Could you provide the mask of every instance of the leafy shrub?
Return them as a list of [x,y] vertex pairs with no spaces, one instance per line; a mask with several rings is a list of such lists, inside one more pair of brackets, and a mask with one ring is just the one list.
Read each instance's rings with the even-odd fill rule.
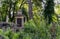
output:
[[[31,20],[26,23],[25,24],[24,28],[24,32],[29,34],[30,36],[31,34],[31,38],[34,39],[49,39],[50,37],[50,27],[52,26],[46,26],[45,22],[43,21],[35,23],[34,20]],[[37,24],[38,24],[38,25],[37,26]]]
[[4,39],[18,39],[19,35],[19,33],[12,32],[12,30],[11,29],[4,32],[1,28],[0,30],[0,34],[3,38],[4,36]]

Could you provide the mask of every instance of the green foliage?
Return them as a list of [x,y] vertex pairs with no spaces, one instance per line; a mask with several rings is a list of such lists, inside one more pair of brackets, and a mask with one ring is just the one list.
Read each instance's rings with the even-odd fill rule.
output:
[[[1,5],[3,6],[2,6],[0,11],[1,11],[1,17],[2,18],[1,21],[6,21],[6,17],[8,15],[9,16],[9,21],[13,21],[16,13],[15,12],[17,12],[18,10],[22,9],[23,14],[27,17],[28,20],[28,5],[26,0],[3,0],[3,1],[1,1],[2,3]],[[36,0],[32,0],[33,4],[32,4],[33,6],[32,7],[33,7],[33,10],[32,11],[33,11],[33,13],[35,13],[35,11],[37,11],[36,13],[38,12],[38,10],[41,10],[41,8],[42,6],[41,6],[41,3],[40,3],[42,0],[38,0],[37,3]],[[13,12],[13,17],[11,17],[11,8]],[[36,10],[34,8],[36,8],[37,7],[37,9]],[[37,6],[36,6],[37,5]],[[41,6],[41,7],[40,6]]]
[[[14,21],[15,17],[14,19],[16,13],[14,12],[16,12],[20,9],[21,9],[22,6],[25,2],[25,0],[4,0],[2,1],[1,2],[1,6],[3,7],[0,7],[1,8],[0,13],[1,11],[1,16],[2,20],[0,21],[6,21],[6,17],[8,14],[9,18],[9,21]],[[13,15],[11,17],[11,13],[12,11]]]
[[[46,25],[46,21],[43,19],[43,16],[40,15],[42,9],[41,9],[41,6],[40,6],[41,4],[40,3],[42,0],[41,1],[39,0],[37,1],[37,0],[33,0],[33,1],[35,3],[33,7],[33,14],[34,14],[34,16],[32,20],[30,20],[24,24],[24,28],[20,30],[19,32],[14,32],[11,29],[7,29],[7,31],[4,31],[4,30],[0,29],[0,35],[3,36],[5,39],[50,39],[51,36],[50,28],[51,28],[52,24],[49,25],[48,26]],[[47,6],[45,7],[44,15],[46,20],[50,21],[48,23],[50,23],[52,21],[52,16],[54,14],[54,8],[53,8],[54,6],[53,0],[51,0],[49,1],[49,0],[47,1]],[[8,6],[8,2],[4,2],[1,12],[2,12],[2,16],[4,21],[5,19],[6,14],[8,14],[8,9],[7,9],[9,6]],[[16,11],[19,10],[20,7],[18,5],[21,4],[20,1],[22,2],[22,0],[20,0],[15,2],[16,6],[14,7],[14,11]],[[29,16],[27,15],[27,10],[26,7],[21,7],[22,8],[23,13],[27,17]],[[58,39],[60,38],[60,31],[59,30],[60,30],[60,27],[58,26],[58,28],[57,28],[57,37],[56,37]],[[38,10],[41,10],[38,12]],[[6,5],[5,3],[7,3]],[[28,5],[26,4],[26,5]],[[36,5],[38,5],[36,6]],[[50,9],[50,8],[52,8]],[[47,19],[47,18],[49,18]],[[9,1],[10,2],[10,1]],[[51,4],[52,3],[52,4]]]
[[22,8],[22,14],[26,16],[27,20],[28,19],[28,15],[27,11],[23,6]]
[[[36,21],[35,23],[33,19],[28,21],[28,22],[25,23],[24,28],[22,29],[19,32],[14,32],[11,29],[7,29],[7,31],[4,31],[4,30],[0,29],[0,35],[3,36],[5,39],[50,39],[51,37],[50,37],[51,36],[51,33],[50,30],[52,26],[52,24],[50,24],[50,25],[46,26],[46,24],[44,20],[41,21],[41,20],[39,22],[37,22],[39,20],[35,19]],[[57,33],[57,36],[56,37],[58,39],[60,38],[59,36],[60,36],[60,31],[59,30],[60,30],[60,27],[59,26],[58,27],[56,27],[57,32],[56,33]],[[57,25],[56,26],[57,26]]]
[[[4,39],[18,39],[19,35],[19,33],[15,33],[11,31],[11,29],[4,32],[1,28],[0,32],[1,30],[0,34],[3,38],[4,36]],[[2,32],[2,33],[1,34],[1,32]]]
[[54,0],[47,0],[46,3],[45,9],[43,15],[44,13],[44,17],[48,24],[49,22],[49,24],[53,21],[52,16],[53,16],[55,12],[54,11]]
[[43,0],[32,0],[33,2],[36,6],[40,6],[42,1]]
[[[42,22],[40,24],[38,24],[38,21],[37,24],[32,20],[25,24],[25,28],[24,30],[26,33],[32,33],[30,35],[32,35],[32,37],[33,39],[48,39],[50,35],[49,29],[51,29],[49,27],[47,28],[44,22]],[[38,24],[38,25],[37,25]]]

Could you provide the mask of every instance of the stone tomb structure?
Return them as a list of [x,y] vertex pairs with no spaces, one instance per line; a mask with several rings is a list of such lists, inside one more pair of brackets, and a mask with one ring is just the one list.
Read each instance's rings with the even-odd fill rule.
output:
[[21,10],[19,10],[16,15],[15,19],[15,23],[16,23],[18,27],[23,27],[24,25],[25,20],[26,22],[26,17],[23,15]]
[[19,30],[23,28],[24,26],[24,22],[26,21],[26,17],[22,14],[21,10],[19,10],[16,15],[15,18],[15,23],[9,22],[0,22],[0,29],[3,29],[5,32],[7,28],[10,27],[10,29],[11,29],[15,32],[17,30]]

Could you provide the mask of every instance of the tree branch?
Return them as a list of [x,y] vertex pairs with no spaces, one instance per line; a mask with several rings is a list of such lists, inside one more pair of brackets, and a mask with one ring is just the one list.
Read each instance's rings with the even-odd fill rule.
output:
[[22,0],[22,2],[19,8],[21,9],[22,5],[26,3],[26,0],[24,3],[24,0]]

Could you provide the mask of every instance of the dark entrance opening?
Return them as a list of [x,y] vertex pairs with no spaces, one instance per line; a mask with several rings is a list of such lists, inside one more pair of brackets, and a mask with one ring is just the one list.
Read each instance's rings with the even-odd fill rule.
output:
[[17,21],[18,27],[22,27],[22,18],[17,18]]

